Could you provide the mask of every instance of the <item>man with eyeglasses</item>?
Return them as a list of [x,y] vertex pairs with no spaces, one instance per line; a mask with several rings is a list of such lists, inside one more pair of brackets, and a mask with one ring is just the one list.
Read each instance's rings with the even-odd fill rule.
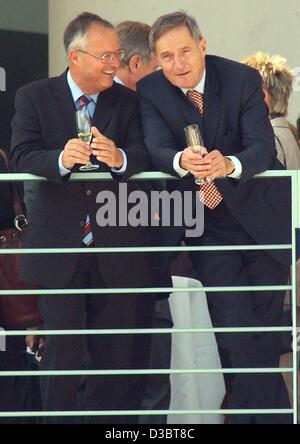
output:
[[[13,120],[12,159],[16,170],[44,177],[49,181],[25,184],[25,195],[29,224],[27,247],[46,248],[92,248],[89,254],[29,255],[23,261],[23,279],[47,289],[69,289],[71,294],[41,297],[41,307],[47,330],[109,329],[132,329],[151,326],[154,309],[154,295],[124,294],[72,294],[72,289],[141,288],[151,286],[154,269],[144,254],[95,254],[92,247],[147,247],[147,229],[140,227],[98,225],[96,221],[98,192],[103,191],[113,196],[119,207],[119,182],[125,182],[130,176],[150,169],[150,157],[145,148],[136,98],[133,92],[113,82],[122,57],[118,36],[112,25],[100,17],[90,13],[82,13],[67,26],[64,36],[64,42],[69,68],[62,76],[33,83],[19,90],[16,97],[16,113]],[[81,335],[49,336],[41,365],[41,370],[119,370],[147,368],[150,340],[148,335],[93,334],[85,336]],[[145,385],[144,377],[134,376],[97,375],[80,380],[79,376],[41,378],[43,405],[46,411],[66,411],[139,410]],[[107,182],[69,182],[70,175],[90,160],[91,156],[101,172],[110,173],[115,180]],[[75,111],[83,108],[87,110],[92,120],[93,139],[90,146],[78,139],[75,121]],[[136,423],[137,417],[119,414],[114,416],[96,416],[85,419],[90,423]],[[52,423],[81,423],[83,418],[50,418]],[[136,183],[128,182],[128,193],[139,188]]]
[[[289,181],[253,179],[254,175],[269,169],[283,169],[275,160],[276,154],[273,134],[264,100],[260,76],[253,70],[232,61],[215,56],[206,55],[206,43],[194,18],[183,12],[175,12],[161,17],[155,21],[150,34],[150,44],[157,57],[162,70],[140,81],[137,88],[143,122],[146,144],[157,169],[181,179],[169,184],[183,193],[194,189],[194,207],[199,199],[204,206],[205,223],[203,236],[184,239],[192,247],[205,247],[206,251],[192,252],[191,256],[196,274],[205,287],[247,287],[242,291],[208,291],[207,298],[214,327],[223,329],[243,327],[257,328],[281,325],[285,291],[272,291],[273,286],[287,285],[289,271],[290,251],[258,251],[258,245],[290,244],[290,204]],[[221,332],[217,336],[223,367],[228,368],[278,368],[280,352],[279,336],[275,333],[238,333]],[[280,374],[241,374],[238,370],[236,375],[226,375],[229,404],[229,409],[289,409],[290,405],[284,381]],[[292,420],[290,415],[262,414],[233,415],[231,421],[235,423],[288,423]],[[204,147],[198,147],[196,153],[187,145],[184,128],[193,124],[198,124],[203,137]],[[173,225],[166,237],[166,244],[173,245],[183,240],[185,228]],[[260,291],[254,288],[271,286],[267,291]],[[225,251],[216,251],[216,246],[222,246]],[[201,184],[195,184],[195,176],[201,180]],[[249,286],[254,290],[248,291]]]

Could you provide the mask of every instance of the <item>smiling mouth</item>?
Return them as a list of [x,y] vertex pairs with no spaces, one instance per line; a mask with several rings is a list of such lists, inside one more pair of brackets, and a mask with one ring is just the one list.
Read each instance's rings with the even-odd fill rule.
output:
[[181,77],[185,76],[189,74],[189,72],[184,72],[186,73],[180,73],[176,75],[180,77]]
[[115,71],[105,71],[102,73],[108,76],[115,76]]

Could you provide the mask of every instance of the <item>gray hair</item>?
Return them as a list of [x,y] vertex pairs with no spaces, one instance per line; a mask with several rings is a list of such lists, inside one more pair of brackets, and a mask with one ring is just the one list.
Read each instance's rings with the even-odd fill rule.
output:
[[203,37],[195,18],[189,15],[183,11],[178,11],[160,17],[156,20],[152,27],[150,34],[150,47],[153,52],[155,51],[156,42],[161,36],[165,32],[175,28],[185,26],[189,31],[193,39],[198,43]]
[[128,64],[134,55],[139,55],[144,63],[147,64],[150,60],[151,55],[151,51],[149,43],[149,38],[151,27],[147,24],[136,21],[125,21],[117,25],[116,30],[119,34],[120,44],[121,47],[124,52],[124,56],[122,60],[122,64]]
[[64,47],[67,54],[72,49],[85,49],[86,43],[86,38],[88,33],[90,29],[93,25],[101,26],[105,28],[109,28],[114,29],[113,25],[99,16],[88,12],[83,12],[70,22],[67,27],[64,33]]
[[246,58],[241,62],[259,71],[262,78],[262,85],[268,92],[270,96],[269,113],[272,116],[286,116],[288,112],[288,101],[292,91],[294,76],[291,70],[285,65],[286,61],[283,57],[277,55],[271,56],[268,53],[258,52]]

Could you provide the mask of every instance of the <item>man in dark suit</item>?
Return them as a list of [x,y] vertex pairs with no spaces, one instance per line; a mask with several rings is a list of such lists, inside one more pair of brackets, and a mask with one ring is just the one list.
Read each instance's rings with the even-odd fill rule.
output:
[[[110,23],[93,14],[83,13],[70,23],[65,32],[64,41],[70,67],[62,76],[33,83],[21,89],[16,95],[16,114],[13,120],[12,159],[16,170],[46,177],[50,181],[25,185],[25,196],[29,225],[27,245],[35,248],[107,247],[147,246],[147,228],[124,226],[100,226],[96,202],[108,203],[99,192],[114,196],[119,215],[119,182],[125,182],[128,177],[150,168],[150,157],[144,145],[137,101],[134,93],[113,82],[122,55],[117,34]],[[23,279],[46,288],[141,288],[151,286],[154,269],[144,254],[93,254],[92,248],[90,254],[44,255],[30,255],[24,260]],[[103,329],[151,327],[154,306],[154,296],[133,294],[127,295],[49,296],[40,298],[46,329]],[[42,370],[82,369],[83,363],[88,370],[147,368],[150,337],[139,335],[90,335],[86,338],[82,336],[48,337],[45,353],[42,360]],[[84,410],[137,410],[142,399],[144,383],[139,377],[104,376],[86,379],[79,406]],[[42,379],[42,389],[44,408],[51,411],[77,410],[79,378],[74,377],[66,378],[51,377]],[[101,172],[110,172],[115,180],[108,182],[68,182],[70,174],[86,163],[91,157]],[[75,122],[75,111],[83,107],[87,109],[92,119],[93,140],[91,147],[78,139]],[[136,420],[130,417],[103,417],[102,422],[126,422]],[[135,190],[140,186],[130,181],[127,192]],[[90,418],[90,422],[102,420]]]
[[[283,181],[251,180],[254,175],[273,168],[276,155],[274,140],[261,87],[261,81],[256,72],[237,63],[214,56],[206,56],[206,42],[193,18],[181,12],[160,17],[152,27],[150,42],[162,69],[140,81],[137,88],[147,148],[151,154],[155,166],[162,171],[182,179],[169,185],[183,191],[196,190],[194,176],[207,182],[196,194],[205,207],[205,227],[203,237],[185,239],[189,245],[212,247],[216,245],[225,246],[290,243],[288,185]],[[195,270],[205,286],[254,286],[287,284],[289,256],[284,251],[208,251],[191,254]],[[214,327],[256,327],[281,325],[284,292],[273,291],[261,292],[219,292],[208,293],[208,300]],[[279,351],[278,334],[227,334],[223,333],[217,337],[224,367],[279,367]],[[288,396],[281,375],[237,375],[227,382],[231,392],[230,408],[238,409],[289,408]],[[184,127],[196,123],[201,130],[205,148],[199,146],[200,154],[186,147]],[[289,422],[289,417],[282,415],[239,415],[232,418],[232,422]],[[171,227],[166,243],[172,245],[180,242],[184,235],[184,227]],[[228,179],[218,180],[221,176]]]

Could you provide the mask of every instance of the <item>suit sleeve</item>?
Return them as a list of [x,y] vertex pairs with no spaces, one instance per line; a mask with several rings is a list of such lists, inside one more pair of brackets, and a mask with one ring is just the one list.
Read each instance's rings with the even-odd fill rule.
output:
[[145,146],[140,114],[137,102],[135,98],[134,102],[134,106],[130,117],[127,124],[124,146],[119,146],[126,153],[127,159],[127,168],[123,175],[112,172],[112,176],[118,181],[122,182],[125,181],[132,176],[143,172],[151,170],[151,157]]
[[55,182],[61,183],[67,179],[60,176],[58,160],[63,147],[54,151],[46,150],[42,135],[39,115],[26,89],[22,88],[17,92],[15,102],[16,113],[12,121],[12,131],[11,154],[12,167],[17,172],[24,173],[28,173],[43,177]]
[[174,158],[178,151],[178,147],[175,139],[170,129],[159,112],[151,98],[151,92],[146,89],[144,82],[139,82],[137,90],[141,113],[146,146],[151,155],[153,164],[158,170],[176,177],[181,177],[174,169]]
[[261,85],[261,78],[258,72],[252,70],[247,72],[243,88],[240,111],[239,120],[242,138],[242,151],[236,155],[241,162],[243,170],[242,177],[242,181],[249,180],[255,175],[273,168],[276,157],[276,150],[275,146],[274,133],[271,125],[269,119],[267,106],[265,105],[263,93]]

